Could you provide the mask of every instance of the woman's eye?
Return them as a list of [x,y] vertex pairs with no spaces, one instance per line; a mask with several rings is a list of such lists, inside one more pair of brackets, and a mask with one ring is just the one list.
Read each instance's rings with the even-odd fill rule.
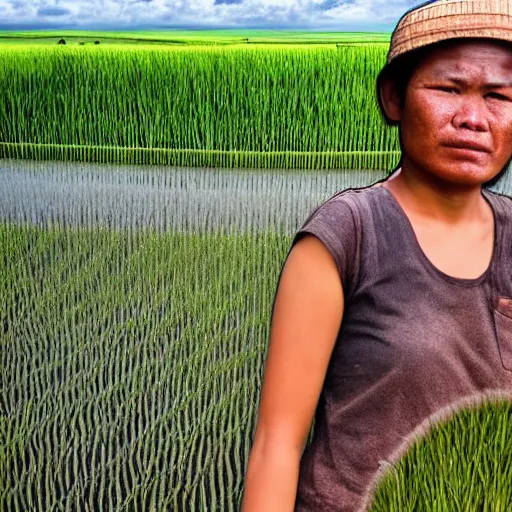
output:
[[500,100],[509,100],[509,98],[500,94],[496,93],[489,93],[488,96],[490,96]]
[[[493,93],[488,93],[487,96],[500,100],[508,101],[512,101],[510,98],[495,92],[491,92]],[[457,94],[458,92],[459,91],[455,88],[451,87],[444,87],[440,86],[436,89],[450,93]]]
[[438,87],[438,89],[447,92],[457,92],[457,89],[456,89],[452,87]]

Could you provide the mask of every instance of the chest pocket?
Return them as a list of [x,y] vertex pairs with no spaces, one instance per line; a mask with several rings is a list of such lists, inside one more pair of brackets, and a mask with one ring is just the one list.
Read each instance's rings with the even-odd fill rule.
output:
[[500,296],[494,310],[494,317],[499,350],[502,363],[505,369],[512,371],[512,298]]

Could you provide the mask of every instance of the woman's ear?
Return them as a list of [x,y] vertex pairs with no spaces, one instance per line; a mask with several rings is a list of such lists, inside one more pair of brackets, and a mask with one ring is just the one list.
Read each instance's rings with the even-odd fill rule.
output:
[[379,93],[381,105],[387,117],[392,121],[398,122],[401,120],[402,110],[400,98],[394,81],[388,76],[383,76],[380,82]]

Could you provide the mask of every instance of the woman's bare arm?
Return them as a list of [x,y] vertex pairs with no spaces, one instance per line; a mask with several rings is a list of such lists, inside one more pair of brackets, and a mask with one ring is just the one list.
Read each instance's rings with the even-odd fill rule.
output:
[[342,285],[334,259],[323,243],[314,235],[305,235],[290,252],[282,272],[274,306],[267,360],[265,366],[256,430],[246,472],[242,512],[293,512],[296,498],[300,460],[305,446],[343,315],[344,306]]

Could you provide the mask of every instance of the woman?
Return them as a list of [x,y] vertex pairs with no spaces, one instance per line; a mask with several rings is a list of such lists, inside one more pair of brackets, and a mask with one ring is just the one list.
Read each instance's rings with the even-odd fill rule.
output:
[[[274,303],[270,340],[256,430],[245,481],[242,512],[331,511],[352,512],[363,508],[373,476],[415,428],[442,408],[488,390],[507,390],[512,397],[512,200],[483,189],[506,169],[512,158],[512,15],[507,0],[441,0],[427,3],[403,15],[393,34],[387,63],[378,78],[379,105],[388,124],[399,124],[402,158],[393,176],[370,187],[339,192],[316,209],[297,233],[281,273]],[[312,443],[303,451],[314,416],[316,421]]]

